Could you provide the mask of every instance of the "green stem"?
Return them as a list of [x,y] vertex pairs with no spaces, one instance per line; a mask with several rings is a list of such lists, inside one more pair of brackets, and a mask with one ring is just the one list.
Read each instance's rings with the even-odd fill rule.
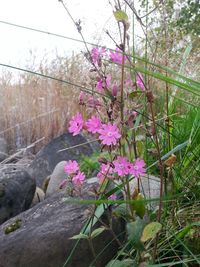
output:
[[97,259],[96,255],[92,241],[90,237],[89,236],[88,241],[89,245],[93,255],[94,259],[95,263],[96,261],[96,266],[99,267],[99,262],[98,264],[96,257]]

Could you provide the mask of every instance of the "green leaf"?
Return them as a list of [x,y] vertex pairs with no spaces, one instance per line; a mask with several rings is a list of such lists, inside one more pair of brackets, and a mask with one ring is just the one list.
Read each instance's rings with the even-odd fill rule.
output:
[[[174,85],[180,88],[190,92],[196,95],[200,96],[200,94],[199,83],[193,80],[187,80],[189,79],[181,75],[179,75],[179,77],[181,76],[181,79],[178,80],[165,75],[159,72],[151,71],[147,69],[140,67],[134,67],[134,71],[142,73],[153,77],[166,82],[170,84]],[[125,68],[129,69],[133,69],[133,68],[127,65],[125,65]],[[176,75],[178,76],[177,74]]]
[[106,228],[104,227],[100,227],[98,228],[93,231],[92,230],[91,237],[92,239],[96,237],[101,234],[105,229],[106,231]]
[[177,235],[178,239],[179,237],[180,239],[185,237],[191,229],[193,226],[200,226],[200,222],[195,222],[189,225],[184,227]]
[[126,13],[125,12],[121,10],[116,10],[118,11],[113,12],[116,20],[120,22],[120,21],[124,22],[122,21],[127,22],[128,21],[128,17]]
[[144,58],[138,57],[140,56],[132,55],[133,58],[139,61],[141,61],[145,63],[155,67],[161,70],[163,70],[169,72],[171,74],[176,76],[177,77],[178,77],[192,86],[196,87],[197,90],[200,90],[198,89],[200,85],[200,83],[199,82],[192,79],[185,77],[187,76],[182,75],[175,71],[163,65],[158,64],[151,62]]
[[88,235],[81,233],[77,235],[72,236],[74,237],[68,238],[71,239],[75,239],[73,240],[78,239],[88,239]]
[[120,217],[126,219],[124,220],[129,219],[131,218],[130,212],[130,210],[127,205],[127,204],[124,203],[118,206],[114,209],[113,214],[115,217]]
[[141,141],[136,141],[138,152],[138,156],[141,158],[145,157],[144,156],[145,148],[145,144],[143,140]]
[[142,234],[141,241],[144,242],[148,241],[149,239],[153,239],[160,230],[161,230],[162,226],[159,222],[152,222],[147,225],[145,227]]
[[144,220],[137,218],[136,221],[129,223],[127,223],[126,228],[127,226],[128,241],[132,244],[134,248],[141,251],[144,250],[144,246],[140,239],[141,239],[142,234],[145,224]]
[[134,91],[129,94],[129,98],[132,99],[136,97],[137,97],[137,96],[142,94],[142,91]]
[[97,223],[98,219],[99,218],[101,217],[105,210],[104,205],[102,205],[102,204],[98,206],[95,210],[95,212],[93,220],[90,220],[90,221],[87,226],[84,232],[86,233],[84,234],[89,234],[90,231],[93,226]]
[[136,214],[137,215],[142,219],[144,217],[145,211],[145,202],[141,201],[140,200],[144,200],[144,198],[140,192],[135,199],[135,200],[139,200],[140,201],[136,202],[133,204],[133,209],[135,210]]
[[136,261],[134,261],[130,259],[126,259],[121,261],[119,260],[112,260],[105,266],[108,267],[135,267],[137,266],[135,262]]

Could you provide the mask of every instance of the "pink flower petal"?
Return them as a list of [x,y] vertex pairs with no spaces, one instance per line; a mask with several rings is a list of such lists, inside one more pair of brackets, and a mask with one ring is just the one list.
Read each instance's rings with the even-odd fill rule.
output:
[[69,121],[69,125],[70,125],[68,129],[71,134],[72,132],[74,137],[76,135],[79,134],[82,129],[84,124],[82,116],[80,112],[79,112],[73,117],[72,118],[70,122]]

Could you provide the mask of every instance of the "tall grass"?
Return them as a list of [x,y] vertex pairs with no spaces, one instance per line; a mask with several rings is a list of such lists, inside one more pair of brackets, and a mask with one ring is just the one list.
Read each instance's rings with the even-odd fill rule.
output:
[[[36,151],[51,139],[66,131],[67,123],[69,119],[79,107],[76,101],[79,94],[78,90],[72,85],[67,85],[61,82],[29,73],[17,72],[11,72],[5,71],[0,79],[0,93],[1,97],[0,110],[0,135],[6,139],[9,145],[9,149],[14,152],[15,150],[29,145],[44,137],[45,139],[35,147]],[[82,79],[85,75],[85,71],[82,63],[82,55],[73,56],[71,57],[60,57],[58,56],[50,62],[46,60],[41,61],[38,67],[32,63],[25,69],[62,80],[77,84],[82,84]]]

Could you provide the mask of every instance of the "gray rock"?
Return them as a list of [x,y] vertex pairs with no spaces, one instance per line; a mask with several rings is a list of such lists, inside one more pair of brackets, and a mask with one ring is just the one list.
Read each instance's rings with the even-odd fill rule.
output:
[[[77,241],[70,238],[78,234],[89,217],[88,213],[91,206],[65,203],[63,199],[65,192],[58,192],[32,208],[11,219],[2,225],[0,227],[0,267],[62,267],[70,255],[70,260],[66,266],[71,267],[88,267],[93,260],[94,259],[87,240],[81,239],[71,256],[71,253]],[[102,252],[98,258],[98,267],[103,267],[110,261],[117,251],[118,245],[109,231],[105,231],[93,239],[93,244],[96,255]],[[116,235],[122,234],[118,238],[122,240],[125,237],[123,233],[125,228],[123,222],[113,218],[113,229]],[[19,223],[16,230],[5,235],[5,233],[10,225],[14,225]],[[83,193],[83,197],[88,199],[87,193]],[[104,215],[103,221],[107,222],[107,216]],[[92,266],[97,266],[95,262]]]
[[2,165],[0,169],[0,223],[4,222],[10,218],[29,208],[33,198],[36,186],[35,182],[25,169],[16,166],[16,165],[12,164],[14,165]]
[[[151,175],[145,175],[147,176],[140,177],[139,181],[140,183],[140,189],[141,193],[146,197],[144,198],[151,199],[155,199],[160,197],[160,180],[158,177]],[[131,192],[133,192],[136,187],[137,189],[137,179],[133,179],[130,183]],[[155,203],[151,202],[150,205],[152,207],[156,207],[158,204],[158,202]]]
[[[89,156],[94,153],[93,145],[90,144],[80,145],[88,141],[85,137],[81,135],[73,136],[69,133],[64,133],[64,134],[54,139],[38,152],[35,158],[28,168],[29,172],[36,180],[37,186],[42,187],[45,178],[51,174],[58,163],[62,161],[73,160],[78,160],[83,155]],[[70,148],[66,150],[58,151],[66,148]]]
[[7,158],[8,156],[8,152],[7,143],[4,138],[1,138],[0,136],[0,162],[1,162]]
[[64,171],[64,167],[66,163],[66,161],[60,161],[56,166],[53,172],[50,176],[50,181],[49,181],[46,193],[46,197],[50,196],[51,195],[56,192],[60,191],[61,189],[59,187],[60,183],[65,179],[67,175]]
[[8,156],[8,154],[3,152],[0,152],[0,162],[4,161]]

